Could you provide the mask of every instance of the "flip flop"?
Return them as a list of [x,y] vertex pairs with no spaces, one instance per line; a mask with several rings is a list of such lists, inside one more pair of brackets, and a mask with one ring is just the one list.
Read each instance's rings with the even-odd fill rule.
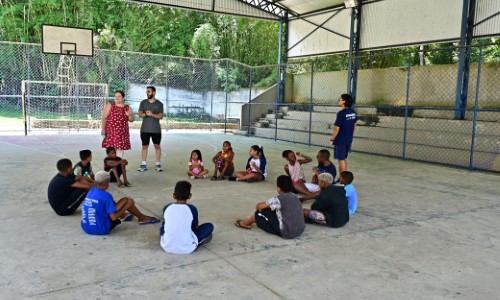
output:
[[126,213],[123,218],[120,218],[120,221],[123,222],[128,222],[133,220],[134,217],[135,216],[129,213]]
[[122,188],[124,187],[124,184],[120,182],[121,183],[118,183],[117,187]]
[[242,226],[241,223],[242,220],[241,219],[237,219],[234,225],[237,227],[244,229],[250,230],[252,228],[250,227]]
[[151,217],[151,219],[149,221],[139,222],[139,226],[140,225],[155,224],[160,222],[160,220],[154,217]]

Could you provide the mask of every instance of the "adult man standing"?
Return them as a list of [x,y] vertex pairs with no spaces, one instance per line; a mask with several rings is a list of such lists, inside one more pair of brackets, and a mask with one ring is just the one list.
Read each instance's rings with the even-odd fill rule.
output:
[[138,114],[143,120],[140,133],[142,144],[142,162],[137,171],[143,172],[147,170],[147,162],[146,162],[150,140],[153,142],[156,154],[156,164],[155,168],[158,173],[162,171],[160,160],[161,156],[161,149],[160,145],[161,141],[161,132],[160,121],[163,117],[164,108],[162,103],[155,98],[156,90],[155,86],[148,86],[146,91],[147,99],[141,101]]
[[339,174],[347,170],[347,164],[346,160],[352,144],[354,131],[356,127],[357,115],[355,111],[351,108],[353,103],[351,95],[347,94],[342,94],[338,101],[338,105],[342,108],[337,114],[335,125],[330,142],[334,147],[334,158],[338,160],[339,166]]

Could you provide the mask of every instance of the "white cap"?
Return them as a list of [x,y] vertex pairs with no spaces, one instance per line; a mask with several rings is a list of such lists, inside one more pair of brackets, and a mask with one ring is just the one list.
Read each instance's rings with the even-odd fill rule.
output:
[[95,182],[98,183],[102,183],[109,182],[110,180],[110,176],[109,172],[104,171],[100,171],[95,174]]

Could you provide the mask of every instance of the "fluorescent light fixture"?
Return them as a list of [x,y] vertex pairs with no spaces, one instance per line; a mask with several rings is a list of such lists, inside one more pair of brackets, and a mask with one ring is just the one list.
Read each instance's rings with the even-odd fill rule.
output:
[[352,8],[356,6],[357,5],[357,1],[355,0],[344,0],[345,7],[348,8]]

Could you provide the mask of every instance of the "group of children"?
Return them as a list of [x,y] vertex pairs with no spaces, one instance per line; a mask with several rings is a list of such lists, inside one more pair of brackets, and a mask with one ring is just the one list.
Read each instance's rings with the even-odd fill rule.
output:
[[[295,238],[305,230],[305,222],[312,222],[333,227],[341,227],[349,221],[349,216],[355,213],[357,205],[356,190],[352,184],[353,176],[351,172],[341,172],[339,180],[341,185],[333,185],[337,170],[329,158],[331,153],[324,148],[317,153],[318,164],[312,168],[314,174],[310,183],[307,182],[302,165],[313,161],[304,153],[284,150],[281,156],[287,160],[284,170],[286,174],[278,177],[276,183],[278,195],[256,205],[256,212],[248,218],[236,221],[235,225],[241,228],[250,229],[253,223],[265,231],[286,238]],[[104,170],[94,174],[91,163],[93,153],[89,150],[80,151],[80,161],[73,167],[70,159],[60,159],[57,164],[59,172],[50,183],[48,191],[49,202],[57,215],[70,215],[82,204],[81,226],[84,232],[94,235],[108,234],[112,229],[123,222],[131,221],[135,216],[140,225],[160,223],[159,219],[145,215],[136,207],[133,199],[127,196],[115,202],[112,196],[107,190],[112,182],[117,182],[118,187],[130,187],[126,172],[127,160],[118,157],[114,148],[108,146],[104,163]],[[173,195],[174,202],[165,206],[163,211],[164,221],[160,231],[161,235],[160,242],[162,248],[168,253],[191,253],[201,245],[210,241],[214,227],[211,223],[199,224],[197,207],[186,203],[191,197],[191,183],[183,180],[176,183]],[[214,166],[212,180],[222,180],[255,182],[265,180],[267,176],[266,167],[267,162],[262,145],[251,145],[245,171],[234,171],[234,152],[229,141],[224,141],[222,148],[212,159]],[[201,151],[193,150],[189,161],[187,174],[191,179],[206,178],[209,172],[204,166]],[[302,209],[302,202],[311,199],[316,199],[310,209]],[[300,199],[294,192],[302,194]]]

